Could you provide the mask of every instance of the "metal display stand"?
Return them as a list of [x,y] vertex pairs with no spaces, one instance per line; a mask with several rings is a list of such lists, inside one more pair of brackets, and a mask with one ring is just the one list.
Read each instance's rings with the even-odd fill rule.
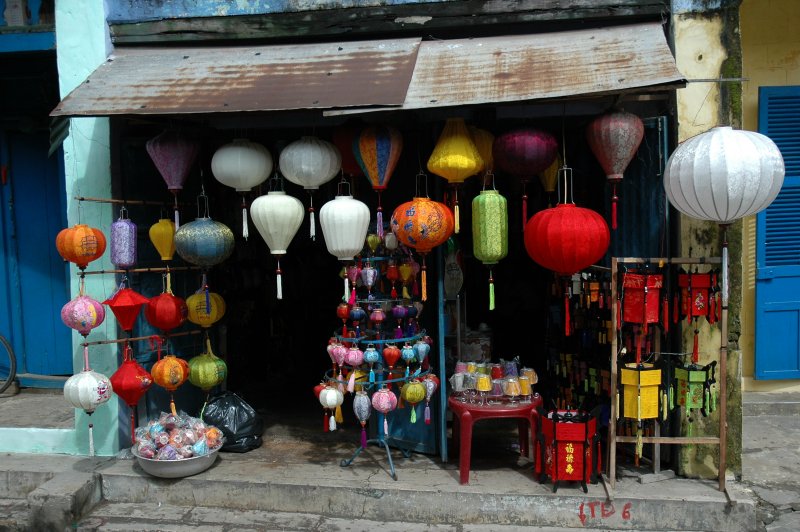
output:
[[[723,253],[723,257],[699,258],[611,258],[611,271],[612,327],[615,332],[618,326],[617,319],[618,305],[616,280],[620,264],[671,264],[675,265],[694,264],[722,264],[721,287],[722,294],[721,325],[721,340],[719,362],[720,377],[719,382],[719,437],[682,437],[646,436],[641,438],[642,443],[654,443],[654,473],[659,473],[660,463],[660,444],[696,444],[719,445],[719,490],[725,492],[727,425],[727,345],[728,323],[728,279],[727,256]],[[618,339],[615,333],[612,337],[611,369],[611,407],[608,437],[609,466],[608,477],[610,488],[614,489],[616,481],[616,443],[636,443],[638,437],[617,435],[617,410],[615,398],[617,394],[618,362]],[[610,491],[609,498],[613,498]]]

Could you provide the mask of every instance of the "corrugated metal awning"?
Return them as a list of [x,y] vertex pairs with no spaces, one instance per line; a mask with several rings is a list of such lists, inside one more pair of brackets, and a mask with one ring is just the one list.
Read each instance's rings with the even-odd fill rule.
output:
[[595,95],[645,89],[663,90],[682,86],[686,82],[676,66],[660,23],[647,23],[596,29],[510,36],[421,42],[417,39],[277,46],[247,47],[121,49],[60,103],[51,116],[90,116],[264,111],[320,108],[331,114],[391,109],[410,109],[510,102],[585,95]]
[[405,39],[314,44],[238,47],[168,48],[119,48],[80,85],[62,100],[50,116],[93,116],[209,113],[365,106],[398,106],[403,104],[421,39]]

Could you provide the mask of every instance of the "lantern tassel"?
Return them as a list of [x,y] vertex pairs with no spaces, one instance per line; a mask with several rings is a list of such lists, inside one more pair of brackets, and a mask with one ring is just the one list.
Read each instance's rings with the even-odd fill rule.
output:
[[697,365],[699,358],[699,330],[695,327],[694,334],[693,344],[692,359],[692,363]]
[[175,404],[174,399],[172,394],[170,394],[170,407],[172,414],[177,416],[177,413]]
[[283,299],[282,292],[282,271],[278,260],[278,264],[276,272],[276,281],[277,299],[281,300]]
[[356,302],[356,297],[357,295],[355,283],[353,283],[353,285],[349,293],[349,298],[348,303],[351,307],[355,306]]
[[431,423],[431,416],[429,403],[427,403],[424,410],[424,418],[425,424],[430,425]]
[[205,298],[206,314],[210,315],[211,311],[210,296],[209,290],[207,282],[207,277],[205,273],[202,276],[203,287],[205,294]]
[[[335,413],[334,420],[339,423],[343,423],[343,416],[342,412],[341,405],[340,405],[336,407]],[[334,424],[334,428],[335,430],[335,426]]]
[[345,277],[344,280],[344,288],[343,301],[344,301],[349,303],[350,296],[349,285],[349,281],[347,277]]
[[377,233],[378,237],[382,240],[385,236],[383,222],[383,213],[380,204],[377,209],[376,220],[376,225]]
[[88,427],[88,431],[89,445],[88,454],[91,458],[95,456],[95,452],[93,436],[93,424],[89,423]]
[[328,433],[329,429],[329,414],[327,410],[325,410],[324,413],[324,420],[323,431]]
[[416,410],[415,405],[410,405],[411,411],[410,417],[410,421],[413,425],[417,421]]
[[132,406],[131,409],[131,414],[130,418],[131,422],[131,438],[132,444],[136,444],[135,433],[135,426],[134,411]]
[[354,393],[355,379],[356,372],[353,368],[353,370],[351,370],[350,375],[348,379],[347,391],[351,393]]
[[423,262],[421,270],[422,298],[421,296],[422,301],[427,301],[427,275],[426,260],[423,254]]
[[84,371],[88,371],[90,370],[88,354],[88,344],[84,342],[83,349],[84,367]]
[[669,303],[668,298],[665,297],[663,300],[663,318],[664,332],[666,335],[669,331]]
[[570,302],[569,295],[568,291],[565,291],[564,294],[565,312],[564,316],[565,326],[565,336],[571,336],[571,327],[570,306]]
[[617,230],[617,209],[618,197],[616,191],[616,183],[612,187],[612,229]]
[[384,414],[384,424],[383,422],[384,428],[384,434],[387,438],[389,434],[388,429],[388,420],[386,416]]
[[369,381],[370,384],[373,384],[375,381],[375,375],[374,370],[371,366],[370,368]]
[[527,205],[528,197],[525,189],[525,185],[523,185],[524,191],[523,189],[522,202],[522,230],[524,235],[527,218]]
[[367,437],[364,422],[360,425],[362,426],[361,433],[361,448],[365,449],[367,446]]
[[489,310],[495,310],[495,295],[493,277],[491,269],[490,268],[489,283]]
[[338,381],[337,386],[339,390],[339,391],[344,392],[344,378],[341,367],[340,365],[339,371],[339,375],[337,381]]
[[330,416],[329,419],[329,431],[332,432],[336,430],[337,428],[336,416]]
[[177,194],[175,194],[174,197],[174,216],[175,230],[177,231],[180,227],[180,217],[178,204],[177,199]]
[[315,225],[315,213],[313,205],[313,195],[309,192],[310,201],[310,205],[308,209],[310,222],[310,238],[315,241],[316,232]]
[[459,207],[457,195],[456,191],[456,198],[454,208],[454,233],[459,235],[460,231],[460,222]]

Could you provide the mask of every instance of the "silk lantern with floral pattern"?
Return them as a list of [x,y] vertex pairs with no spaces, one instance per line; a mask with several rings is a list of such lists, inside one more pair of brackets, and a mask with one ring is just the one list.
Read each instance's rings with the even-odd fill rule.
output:
[[167,354],[161,357],[161,339],[159,338],[153,341],[157,344],[158,354],[158,361],[151,367],[151,372],[154,382],[169,392],[170,396],[170,407],[172,414],[178,415],[174,401],[173,392],[179,387],[187,381],[190,371],[188,363],[184,360],[172,354]]
[[367,447],[367,438],[365,425],[371,414],[372,407],[370,398],[366,391],[357,391],[353,399],[353,411],[361,425],[361,435],[360,444],[362,449]]
[[388,437],[388,422],[386,415],[397,407],[398,400],[396,395],[392,391],[385,387],[383,387],[375,392],[372,397],[372,405],[373,409],[381,413],[384,417],[383,422],[384,436]]
[[208,198],[205,194],[201,194],[198,200],[198,217],[193,221],[182,226],[175,231],[174,242],[176,251],[186,262],[206,268],[216,265],[224,261],[232,254],[234,247],[234,238],[232,230],[224,224],[211,219],[209,211]]
[[102,304],[89,296],[83,295],[82,289],[80,294],[65,304],[61,310],[61,318],[63,323],[69,327],[76,330],[85,338],[92,330],[103,323],[105,316],[105,310]]

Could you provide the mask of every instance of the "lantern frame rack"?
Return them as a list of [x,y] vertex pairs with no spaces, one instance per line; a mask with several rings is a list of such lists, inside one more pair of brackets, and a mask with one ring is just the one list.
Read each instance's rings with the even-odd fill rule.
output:
[[[358,337],[344,337],[339,334],[332,335],[340,342],[347,343],[371,344],[370,343],[381,345],[386,344],[398,344],[406,342],[410,342],[424,338],[427,334],[426,330],[422,329],[417,333],[409,337],[377,339],[368,337],[365,333]],[[365,330],[364,333],[370,332],[372,330]]]
[[[398,378],[383,378],[379,381],[362,383],[356,382],[356,385],[365,389],[378,388],[383,385],[405,382],[414,379],[420,379],[430,374],[432,370],[428,369],[417,374],[410,374],[408,377],[402,376]],[[325,380],[328,382],[334,382],[338,384],[342,384],[346,386],[348,383],[348,379],[341,380],[332,375],[333,369],[328,369],[325,373]],[[385,373],[394,374],[398,374],[397,369],[387,370],[387,367],[380,371],[376,371],[376,375],[378,374],[382,376]],[[342,365],[343,369],[356,370],[361,368],[347,365]]]
[[[728,321],[728,300],[723,299],[720,322],[721,336],[719,354],[719,436],[704,436],[700,437],[688,436],[667,437],[658,435],[641,437],[641,443],[654,444],[654,455],[653,466],[657,473],[659,465],[660,444],[702,444],[719,446],[718,489],[726,494],[727,414],[727,349]],[[616,423],[617,415],[617,406],[613,398],[617,395],[618,363],[618,337],[614,333],[611,344],[611,389],[610,420],[608,430],[608,478],[611,489],[607,492],[609,500],[613,500],[613,491],[616,481],[616,443],[637,443],[637,436],[618,435]],[[611,277],[616,280],[620,265],[630,264],[643,265],[648,264],[671,265],[681,265],[722,264],[721,289],[723,294],[728,294],[728,285],[727,266],[724,262],[725,257],[687,257],[671,258],[659,257],[653,258],[611,257]],[[613,330],[617,331],[619,306],[616,282],[611,282],[611,313]]]

